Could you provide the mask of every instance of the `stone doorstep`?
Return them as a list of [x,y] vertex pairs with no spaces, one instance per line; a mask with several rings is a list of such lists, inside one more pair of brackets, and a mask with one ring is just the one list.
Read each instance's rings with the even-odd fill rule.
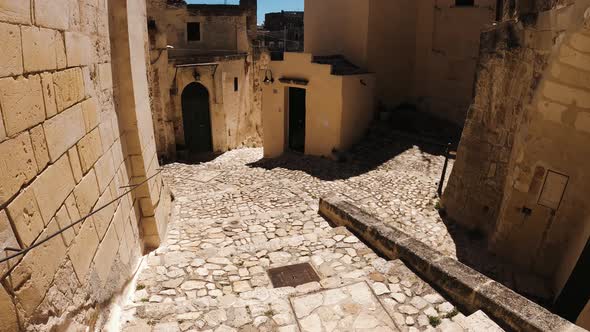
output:
[[341,197],[335,196],[320,198],[319,214],[337,226],[345,226],[371,247],[392,259],[400,259],[414,269],[421,277],[446,293],[451,299],[471,312],[481,310],[492,317],[495,321],[516,331],[565,331],[580,332],[586,330],[552,313],[508,288],[476,271],[458,261],[444,255],[392,226],[385,226],[385,223],[363,211]]

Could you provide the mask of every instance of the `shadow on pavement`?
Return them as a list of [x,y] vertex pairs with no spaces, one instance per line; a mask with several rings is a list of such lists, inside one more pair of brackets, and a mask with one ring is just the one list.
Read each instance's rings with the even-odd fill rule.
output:
[[264,159],[248,164],[249,167],[257,167],[269,170],[280,168],[302,171],[310,175],[325,181],[330,181],[346,179],[372,171],[398,155],[416,146],[422,151],[430,155],[444,155],[446,147],[445,141],[423,140],[418,137],[394,131],[388,126],[372,126],[364,139],[347,152],[336,152],[333,159],[322,157],[309,156],[294,152],[288,152],[278,158]]
[[493,253],[489,251],[487,238],[484,234],[474,230],[470,230],[448,219],[444,211],[440,211],[440,216],[456,246],[456,251],[457,259],[464,264],[526,297],[535,302],[546,307],[551,303],[551,296],[550,285],[545,281],[526,272],[516,270],[511,264],[502,260]]

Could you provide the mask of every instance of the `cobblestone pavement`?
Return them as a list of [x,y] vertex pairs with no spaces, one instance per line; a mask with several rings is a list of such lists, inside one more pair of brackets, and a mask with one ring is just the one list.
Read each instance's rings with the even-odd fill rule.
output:
[[[147,256],[147,265],[140,273],[135,293],[124,309],[122,327],[124,331],[406,331],[461,331],[485,324],[494,324],[481,313],[466,317],[398,260],[385,261],[343,227],[333,228],[317,213],[319,197],[330,193],[341,193],[372,213],[385,218],[401,229],[450,255],[454,255],[454,244],[434,209],[437,178],[444,158],[426,153],[413,146],[400,145],[400,149],[369,161],[359,152],[350,162],[338,163],[324,159],[292,155],[270,161],[262,160],[262,149],[244,149],[228,152],[209,162],[196,165],[172,164],[165,167],[164,175],[175,196],[175,206],[167,238],[160,248]],[[266,269],[309,261],[321,280],[294,287],[273,288]]]
[[[242,190],[262,188],[268,195],[277,199],[284,195],[295,196],[307,202],[311,209],[316,209],[320,197],[333,193],[344,195],[358,206],[449,256],[456,256],[455,244],[435,207],[438,200],[436,193],[445,157],[431,153],[440,152],[440,148],[418,147],[403,141],[396,142],[392,140],[380,141],[381,147],[371,141],[354,152],[350,161],[339,163],[326,159],[292,154],[276,159],[263,160],[261,149],[246,149],[228,152],[208,163],[197,165],[174,164],[168,167],[168,177],[175,192],[184,195],[206,194],[211,191],[226,192],[226,196],[232,195],[236,190],[241,192],[244,201],[250,202],[248,208],[241,206],[240,214],[244,216],[247,210],[250,214],[279,207],[271,200],[265,201],[258,199],[258,193]],[[222,217],[223,208],[228,211],[245,202],[216,201],[211,197],[199,212],[208,215],[217,209]],[[453,160],[450,160],[447,176],[451,173]],[[205,180],[195,185],[197,179]]]

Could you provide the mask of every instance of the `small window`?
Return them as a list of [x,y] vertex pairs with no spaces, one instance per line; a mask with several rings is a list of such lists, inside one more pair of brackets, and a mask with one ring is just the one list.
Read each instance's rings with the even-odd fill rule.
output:
[[238,83],[238,78],[236,77],[234,77],[234,91],[237,92],[239,88]]
[[190,41],[200,41],[201,39],[200,23],[198,22],[191,22],[187,23],[187,40]]
[[455,3],[456,6],[459,7],[469,7],[469,6],[473,7],[475,5],[474,2],[476,1],[472,0],[456,0]]
[[148,30],[155,30],[157,28],[156,23],[157,22],[153,19],[148,19]]

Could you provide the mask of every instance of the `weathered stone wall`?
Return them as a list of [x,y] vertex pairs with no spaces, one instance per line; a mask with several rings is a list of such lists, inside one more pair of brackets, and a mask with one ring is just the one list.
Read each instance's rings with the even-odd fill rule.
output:
[[166,5],[165,1],[159,0],[147,0],[148,24],[150,64],[149,77],[150,98],[152,113],[152,120],[154,124],[154,131],[158,156],[165,161],[176,159],[176,144],[174,135],[173,120],[172,113],[168,111],[170,100],[170,81],[167,76],[169,56],[167,48],[168,44],[166,28],[163,22],[158,23],[154,13],[160,13],[166,9]]
[[515,22],[509,21],[482,34],[482,43],[478,65],[475,98],[467,117],[452,174],[446,189],[443,201],[450,218],[471,227],[488,232],[493,231],[499,213],[509,161],[514,141],[514,133],[518,129],[523,113],[524,104],[531,100],[536,76],[544,70],[548,56],[530,49],[518,47]]
[[[242,1],[240,6],[179,5],[171,6],[162,0],[151,0],[147,2],[149,19],[155,23],[150,29],[150,52],[152,66],[150,72],[150,93],[158,154],[162,159],[171,160],[176,159],[176,147],[184,145],[184,132],[181,99],[183,89],[189,84],[195,81],[194,74],[196,70],[201,76],[200,82],[208,89],[210,97],[210,110],[212,122],[212,138],[214,151],[221,152],[245,146],[261,146],[262,142],[260,69],[259,56],[251,47],[251,19],[255,17],[256,1]],[[186,22],[201,22],[202,41],[189,43],[186,38]],[[177,65],[207,63],[212,65],[201,66],[177,67]],[[234,91],[233,82],[234,78],[238,79],[239,91]],[[174,48],[167,48],[168,44]]]
[[[147,91],[145,46],[147,36],[143,1],[44,0],[24,1],[0,1],[0,40],[4,46],[0,56],[0,251],[0,258],[10,253],[3,248],[26,248],[34,244],[123,194],[129,184],[139,183],[155,173],[158,167],[149,108],[139,90]],[[169,196],[158,175],[133,193],[126,195],[82,223],[8,263],[0,263],[0,331],[67,329],[101,324],[100,308],[108,304],[130,277],[144,248],[156,247],[165,231],[169,206]]]
[[[185,140],[181,98],[182,92],[189,84],[195,82],[194,71],[198,72],[200,76],[199,83],[206,87],[209,92],[213,148],[215,152],[221,152],[245,146],[251,147],[260,146],[262,133],[260,104],[255,104],[255,93],[253,87],[255,74],[253,70],[254,66],[248,63],[252,57],[243,57],[232,60],[219,61],[217,65],[181,68],[176,68],[174,62],[169,65],[168,77],[175,78],[175,83],[178,92],[172,95],[168,112],[172,114],[176,145],[185,145]],[[238,78],[238,91],[234,91],[234,78]],[[256,100],[260,100],[259,96]]]
[[[590,14],[590,0],[552,2],[555,8],[521,16],[519,21],[509,21],[483,34],[475,101],[470,111],[451,178],[443,199],[449,217],[467,226],[484,230],[491,240],[490,249],[515,264],[515,269],[545,278],[549,297],[555,297],[566,283],[590,234],[589,215],[586,199],[590,182],[586,171],[590,166],[587,156],[590,137],[588,86],[590,79],[590,32],[587,21]],[[564,194],[557,192],[558,204],[552,207],[541,201],[550,171],[567,176]],[[539,291],[528,285],[520,285],[534,292]],[[547,5],[536,3],[544,9]]]
[[[493,250],[510,259],[517,264],[548,278],[554,295],[560,294],[590,236],[590,210],[586,200],[590,179],[587,171],[590,167],[590,161],[587,157],[590,150],[590,107],[589,101],[590,63],[590,26],[582,27],[582,19],[590,14],[590,1],[581,0],[546,12],[539,13],[533,33],[525,29],[526,39],[531,38],[539,48],[545,48],[556,40],[546,71],[541,78],[531,105],[526,105],[522,128],[515,136],[512,164],[509,169],[502,207],[492,245]],[[541,201],[542,192],[547,186],[547,175],[550,170],[567,177],[567,183],[556,207],[551,207]],[[532,212],[526,214],[516,209],[528,207]]]
[[149,77],[150,97],[152,112],[152,116],[158,156],[166,160],[174,160],[176,157],[176,144],[174,134],[174,122],[173,114],[168,111],[170,102],[170,83],[168,77],[168,63],[169,59],[167,49],[167,40],[165,34],[156,27],[149,30],[150,38],[150,65]]

